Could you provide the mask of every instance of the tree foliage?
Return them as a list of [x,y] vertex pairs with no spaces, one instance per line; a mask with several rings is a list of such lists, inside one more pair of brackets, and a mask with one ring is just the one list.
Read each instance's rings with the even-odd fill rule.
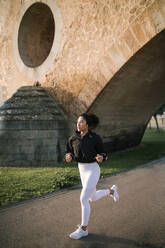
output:
[[165,111],[165,104],[164,104],[156,111],[155,115],[163,115],[163,114]]
[[163,115],[163,114],[165,110],[165,104],[163,104],[155,113],[153,116],[154,117],[157,129],[158,132],[160,132],[159,123],[158,125],[157,115]]

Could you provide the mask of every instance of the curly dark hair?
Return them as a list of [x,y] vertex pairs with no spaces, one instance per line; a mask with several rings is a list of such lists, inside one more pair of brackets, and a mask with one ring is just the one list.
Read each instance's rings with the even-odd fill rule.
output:
[[99,118],[94,114],[91,113],[87,114],[89,113],[84,113],[79,116],[83,117],[83,119],[85,119],[87,124],[88,124],[89,129],[94,129],[98,126],[99,122]]

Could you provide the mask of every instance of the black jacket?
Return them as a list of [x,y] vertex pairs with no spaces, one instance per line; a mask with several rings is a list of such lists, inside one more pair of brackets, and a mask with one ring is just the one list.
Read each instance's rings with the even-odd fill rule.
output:
[[87,131],[89,132],[83,136],[80,135],[80,132],[76,131],[76,133],[72,136],[69,139],[67,143],[66,150],[67,153],[71,153],[73,159],[78,162],[87,163],[91,163],[96,161],[95,157],[98,154],[102,155],[104,160],[105,160],[107,156],[105,152],[104,153],[102,138],[101,140],[100,136],[95,133],[91,131]]

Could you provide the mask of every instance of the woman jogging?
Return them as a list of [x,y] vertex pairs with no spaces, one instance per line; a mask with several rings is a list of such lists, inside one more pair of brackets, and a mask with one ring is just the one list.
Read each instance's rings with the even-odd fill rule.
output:
[[90,205],[89,201],[95,201],[105,196],[109,195],[113,197],[114,201],[116,201],[120,198],[117,190],[117,186],[113,185],[110,189],[100,190],[96,191],[96,186],[99,180],[100,174],[100,168],[97,162],[101,162],[106,159],[106,154],[103,149],[103,144],[100,136],[90,130],[95,128],[99,124],[99,120],[97,116],[93,114],[89,114],[83,113],[85,114],[80,115],[77,121],[77,130],[75,134],[68,139],[67,145],[65,159],[68,163],[74,160],[78,162],[78,166],[81,180],[82,184],[82,189],[80,197],[81,207],[81,224],[76,231],[70,234],[70,238],[75,239],[79,239],[88,235],[88,231],[87,228],[89,220],[90,214]]

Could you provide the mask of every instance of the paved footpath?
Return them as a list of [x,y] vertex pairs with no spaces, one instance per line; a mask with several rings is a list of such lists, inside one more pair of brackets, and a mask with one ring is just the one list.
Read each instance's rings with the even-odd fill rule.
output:
[[74,230],[80,221],[80,206],[79,197],[81,188],[77,187],[73,189],[67,190],[38,199],[25,202],[25,203],[0,210],[0,248],[92,248],[101,248],[105,247],[112,248],[165,248],[165,157],[161,159],[148,164],[141,167],[100,180],[98,188],[108,188],[114,184],[118,184],[120,191],[120,201],[115,204],[110,196],[106,197],[98,201],[92,203],[92,212],[89,227],[89,236],[79,240],[71,240],[67,235]]

